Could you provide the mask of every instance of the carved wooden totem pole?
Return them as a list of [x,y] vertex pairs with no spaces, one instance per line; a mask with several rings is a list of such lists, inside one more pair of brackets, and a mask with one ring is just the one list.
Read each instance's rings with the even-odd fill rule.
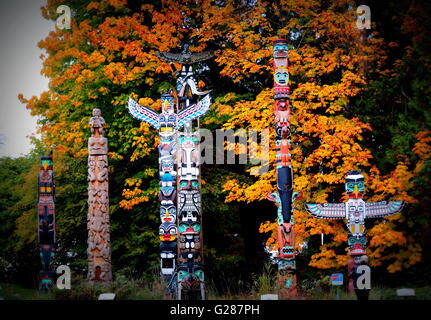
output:
[[88,190],[88,215],[87,219],[88,239],[88,247],[87,251],[88,259],[88,277],[89,282],[96,282],[109,283],[112,279],[110,241],[109,220],[108,157],[107,159],[108,145],[107,139],[103,135],[103,127],[105,123],[100,110],[101,109],[93,109],[92,116],[90,120],[91,130],[91,136],[88,142],[88,179],[89,183]]
[[[202,226],[200,160],[200,137],[198,116],[194,126],[192,117],[188,116],[184,125],[184,130],[178,132],[178,155],[177,160],[178,176],[177,180],[178,186],[178,200],[177,204],[178,214],[177,222],[179,231],[178,246],[178,279],[177,298],[187,300],[198,299],[205,300]],[[191,113],[190,106],[199,102],[199,97],[206,95],[202,101],[209,98],[209,91],[199,92],[192,64],[206,60],[213,56],[211,52],[194,53],[188,52],[188,46],[184,45],[185,49],[181,54],[167,53],[158,53],[159,57],[169,62],[175,62],[183,64],[177,82],[178,108],[181,112]]]
[[[333,203],[305,204],[305,208],[309,214],[322,219],[347,219],[349,255],[353,257],[349,262],[349,274],[354,265],[359,265],[360,261],[366,256],[365,218],[379,218],[391,215],[400,212],[405,202],[403,201],[364,202],[362,198],[365,190],[364,177],[360,171],[350,171],[346,177],[345,190],[349,200],[345,203]],[[353,292],[353,285],[350,280],[349,285],[349,292]]]
[[275,202],[278,208],[278,282],[278,290],[280,299],[286,299],[296,295],[296,276],[295,272],[296,268],[295,254],[293,206],[292,205],[294,199],[293,186],[293,175],[290,150],[291,149],[290,126],[290,109],[289,96],[290,92],[288,68],[288,48],[286,39],[279,39],[274,41],[273,49],[274,67],[274,96],[275,104],[274,108],[276,128],[276,157],[277,185],[278,193],[273,193],[268,195],[268,199]]
[[57,275],[54,267],[54,263],[56,251],[55,205],[55,190],[53,168],[52,150],[47,157],[42,155],[40,159],[40,172],[38,176],[38,236],[40,257],[42,265],[42,269],[39,274],[39,290],[46,292],[50,288],[54,287]]
[[[171,296],[179,299],[188,298],[190,293],[199,290],[200,298],[204,299],[204,295],[202,259],[202,246],[200,218],[199,151],[199,138],[198,131],[193,132],[191,122],[204,114],[209,110],[211,103],[210,96],[206,95],[202,100],[191,103],[192,99],[185,96],[187,93],[186,86],[188,82],[191,89],[196,90],[196,84],[193,80],[192,74],[187,73],[191,70],[183,68],[182,77],[178,82],[178,97],[174,96],[173,90],[162,92],[162,112],[161,115],[129,98],[128,108],[132,116],[139,120],[144,121],[159,130],[160,141],[159,152],[160,190],[159,194],[161,223],[159,232],[160,240],[161,273],[167,284],[167,289]],[[161,53],[157,54],[164,59],[170,61],[174,59],[193,61],[193,56],[189,53],[184,54]],[[184,132],[178,133],[181,127],[185,127]],[[177,256],[180,264],[175,264]],[[180,110],[175,113],[175,106]],[[178,238],[178,228],[180,233]]]

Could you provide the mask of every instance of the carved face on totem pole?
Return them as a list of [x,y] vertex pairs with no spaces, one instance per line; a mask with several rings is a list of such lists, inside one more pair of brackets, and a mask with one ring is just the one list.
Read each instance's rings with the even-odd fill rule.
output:
[[199,235],[201,230],[201,226],[199,222],[193,221],[181,221],[179,225],[179,229],[180,235]]
[[285,99],[289,98],[289,94],[290,90],[289,85],[289,75],[287,67],[288,65],[288,50],[287,41],[284,39],[278,39],[274,41],[273,51],[274,63],[274,99],[276,100],[281,99]]
[[176,188],[174,185],[174,180],[173,176],[169,173],[164,173],[161,178],[160,185],[160,189],[159,198],[163,205],[163,201],[174,203],[176,202]]
[[180,140],[178,140],[181,145],[182,148],[188,148],[192,149],[196,148],[198,141],[197,137],[193,134],[191,133],[187,133],[189,134],[180,134],[179,139]]
[[200,283],[204,281],[204,271],[202,266],[198,264],[182,264],[178,266],[178,281],[181,285],[183,290],[187,292],[188,291],[193,291],[199,289]]
[[160,216],[161,220],[163,223],[166,222],[175,223],[176,221],[177,211],[176,206],[167,204],[162,204],[160,208]]
[[345,187],[346,193],[349,199],[346,205],[348,223],[347,221],[349,254],[353,256],[358,256],[365,255],[366,240],[365,235],[365,224],[366,212],[365,203],[362,199],[365,187],[364,186],[364,177],[360,171],[350,171],[346,177]]
[[174,113],[175,103],[175,98],[174,98],[172,89],[170,89],[168,93],[167,91],[166,94],[164,90],[162,90],[161,100],[162,102],[162,113],[170,114]]
[[38,222],[39,220],[38,234],[39,244],[54,244],[55,240],[54,206],[51,204],[39,204],[38,211]]
[[177,115],[175,112],[175,99],[172,93],[172,88],[168,93],[162,92],[161,98],[162,104],[162,112],[159,116],[159,134],[162,136],[171,136],[175,134],[175,129],[177,125]]
[[176,146],[175,135],[168,135],[166,136],[160,136],[159,152],[159,156],[161,157],[166,156],[173,155]]
[[53,165],[52,152],[50,152],[48,156],[42,156],[40,159],[40,170],[46,171],[51,170],[53,170]]
[[40,245],[39,249],[40,251],[40,257],[43,268],[43,270],[50,270],[52,267],[54,263],[55,253],[55,245]]
[[54,284],[57,277],[56,271],[40,271],[39,274],[39,290],[42,291],[47,291],[55,286],[55,284]]
[[274,41],[273,46],[273,57],[276,58],[287,58],[288,56],[288,50],[287,41],[284,39],[278,39]]
[[173,170],[175,170],[175,164],[174,157],[170,155],[166,156],[164,156],[159,158],[161,172],[159,173],[162,175],[165,173],[170,173],[175,175],[177,173]]
[[92,115],[93,117],[97,117],[101,116],[101,110],[97,108],[94,108],[92,111]]
[[365,187],[364,182],[364,177],[361,172],[362,171],[350,171],[347,176],[346,178],[345,187],[346,193],[349,199],[362,199],[363,197]]
[[159,233],[160,241],[165,241],[163,242],[170,241],[175,241],[177,237],[177,225],[176,227],[175,223],[169,222],[164,222],[160,225],[159,229]]
[[284,66],[278,66],[275,72],[274,79],[276,85],[281,86],[287,86],[289,79],[288,69]]

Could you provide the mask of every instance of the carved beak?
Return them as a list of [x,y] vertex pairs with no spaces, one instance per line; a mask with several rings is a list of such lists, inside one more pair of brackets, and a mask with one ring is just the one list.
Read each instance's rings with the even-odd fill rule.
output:
[[355,198],[358,198],[359,193],[358,188],[355,184],[354,189]]

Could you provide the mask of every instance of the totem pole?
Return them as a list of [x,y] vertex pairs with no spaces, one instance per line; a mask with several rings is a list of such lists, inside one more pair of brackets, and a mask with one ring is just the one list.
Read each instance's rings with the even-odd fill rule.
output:
[[273,54],[274,62],[274,96],[275,104],[274,108],[276,128],[276,155],[277,187],[278,193],[273,193],[268,195],[268,199],[275,202],[278,208],[278,280],[277,280],[280,299],[286,299],[296,294],[296,277],[295,272],[296,268],[295,255],[294,231],[293,227],[294,223],[293,208],[292,204],[296,196],[293,192],[293,175],[290,150],[291,146],[290,119],[290,109],[289,96],[290,92],[288,68],[288,52],[287,41],[283,39],[274,40]]
[[100,109],[95,108],[92,112],[92,116],[90,120],[91,130],[91,136],[88,141],[88,180],[89,184],[88,189],[88,214],[87,218],[88,240],[88,247],[87,251],[88,259],[88,279],[91,283],[96,282],[109,283],[112,279],[109,221],[109,202],[108,161],[107,155],[108,149],[108,144],[107,139],[103,135],[103,127],[106,123],[101,115]]
[[[203,291],[203,272],[202,266],[198,264],[202,260],[201,247],[200,209],[199,174],[199,136],[197,132],[192,132],[191,122],[204,114],[209,110],[211,103],[209,94],[196,103],[190,104],[190,100],[182,100],[187,91],[183,88],[192,78],[188,74],[183,85],[178,85],[178,100],[176,104],[172,89],[167,93],[162,90],[162,111],[160,115],[148,108],[140,105],[130,98],[128,104],[129,111],[134,118],[145,122],[159,130],[160,143],[159,148],[160,180],[160,191],[159,195],[161,224],[159,233],[161,242],[160,246],[161,268],[161,273],[168,284],[167,288],[172,297],[185,298],[181,293],[185,290],[196,290],[196,286]],[[193,57],[190,53],[181,58],[179,54],[165,53],[157,54],[166,60],[179,58],[182,63],[184,58],[188,61],[193,61]],[[175,105],[183,106],[185,102],[185,107],[175,113]],[[184,126],[184,132],[177,133]],[[179,266],[175,264],[178,255]],[[181,232],[178,238],[178,228]]]
[[[322,219],[347,219],[348,240],[349,254],[353,258],[349,260],[348,273],[350,276],[351,271],[355,265],[359,265],[366,256],[365,218],[379,218],[391,215],[400,212],[405,202],[402,201],[364,202],[362,198],[365,190],[364,177],[360,171],[349,171],[345,183],[345,190],[349,200],[345,203],[333,203],[305,204],[305,208],[309,214]],[[349,292],[353,292],[353,284],[349,280]]]
[[[178,241],[178,278],[177,299],[194,299],[205,300],[203,257],[202,223],[200,169],[200,145],[199,122],[193,127],[192,119],[188,119],[184,126],[184,130],[178,132],[178,156],[177,160],[178,172],[178,212],[179,216],[177,221],[180,234]],[[189,111],[189,106],[196,102],[198,97],[206,95],[211,91],[199,92],[191,64],[207,60],[213,56],[212,52],[192,53],[188,50],[188,45],[184,45],[184,52],[179,54],[169,53],[159,53],[158,56],[168,62],[177,62],[183,65],[177,81],[178,109],[184,112]]]
[[39,290],[45,292],[49,289],[54,287],[57,275],[54,268],[54,264],[56,249],[55,206],[55,190],[53,168],[52,150],[47,157],[43,155],[40,158],[40,172],[38,176],[38,232],[39,252],[42,265],[42,269],[39,273]]

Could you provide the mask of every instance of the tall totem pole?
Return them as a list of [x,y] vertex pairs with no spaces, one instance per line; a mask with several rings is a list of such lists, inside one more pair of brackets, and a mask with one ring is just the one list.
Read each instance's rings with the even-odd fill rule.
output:
[[[305,208],[309,214],[322,219],[347,219],[348,240],[349,254],[352,258],[349,262],[349,274],[354,265],[359,265],[361,258],[366,255],[365,218],[379,218],[391,215],[400,212],[405,202],[402,201],[364,202],[362,198],[365,190],[364,177],[360,171],[351,171],[346,175],[345,189],[348,200],[346,203],[333,203],[305,204]],[[353,291],[353,285],[350,280],[349,285],[349,292]]]
[[96,282],[109,283],[112,279],[111,257],[110,244],[109,217],[108,158],[107,159],[108,145],[107,139],[103,135],[103,127],[106,123],[101,115],[100,109],[94,108],[92,114],[90,121],[91,129],[91,136],[88,141],[88,208],[87,224],[88,234],[88,247],[87,251],[88,259],[88,275],[87,277],[90,282]]
[[[200,150],[199,119],[193,129],[193,119],[189,117],[184,126],[184,130],[178,132],[178,155],[177,159],[178,175],[178,217],[177,222],[179,231],[178,246],[178,278],[177,299],[194,299],[205,300],[203,258],[202,219],[201,201]],[[179,54],[169,53],[159,53],[158,56],[168,62],[175,62],[183,64],[177,82],[178,109],[182,112],[188,112],[191,105],[198,102],[198,98],[205,95],[205,100],[209,91],[200,92],[194,76],[192,64],[207,60],[213,56],[212,52],[192,53],[188,50],[188,45],[184,45],[184,52]]]
[[[168,285],[168,290],[172,297],[179,299],[205,299],[202,245],[200,178],[199,161],[200,157],[199,136],[199,130],[193,131],[192,121],[203,115],[209,110],[211,103],[210,96],[204,92],[198,92],[192,69],[188,64],[204,60],[208,57],[207,53],[192,54],[186,49],[182,54],[166,53],[158,53],[158,56],[167,61],[185,64],[177,82],[177,94],[175,98],[173,90],[162,92],[162,111],[160,115],[147,107],[141,106],[130,98],[128,105],[131,115],[139,120],[144,121],[159,130],[160,141],[159,150],[160,191],[159,195],[161,224],[159,233],[161,242],[160,246],[161,268],[161,273]],[[192,99],[192,94],[205,95],[202,100]],[[175,105],[178,111],[175,113]],[[178,131],[184,127],[184,131]]]
[[278,282],[279,298],[286,299],[296,294],[296,277],[295,272],[296,268],[295,253],[294,232],[293,227],[294,223],[292,203],[294,199],[293,188],[293,174],[290,149],[291,145],[290,120],[290,105],[289,101],[290,93],[288,67],[288,48],[286,39],[279,39],[274,41],[273,46],[274,70],[274,96],[275,104],[274,108],[276,128],[276,159],[277,185],[278,193],[273,193],[268,195],[268,199],[275,202],[278,208]]
[[42,155],[40,158],[40,172],[38,176],[38,236],[40,257],[42,265],[42,269],[39,274],[39,290],[46,291],[54,286],[57,275],[54,268],[54,264],[56,249],[55,206],[55,190],[53,168],[52,150],[48,156]]

